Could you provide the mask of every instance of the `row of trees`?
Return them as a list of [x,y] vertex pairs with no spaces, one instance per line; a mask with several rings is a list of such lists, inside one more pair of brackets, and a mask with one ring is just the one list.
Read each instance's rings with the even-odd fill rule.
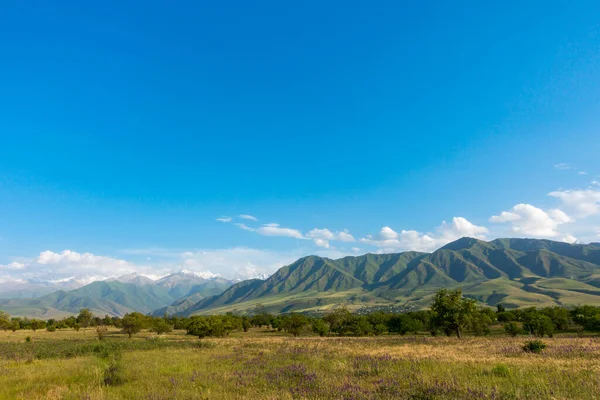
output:
[[8,330],[29,329],[35,330],[45,328],[50,331],[67,328],[77,329],[95,327],[98,337],[102,339],[109,326],[115,326],[130,337],[145,329],[161,334],[177,329],[186,330],[188,334],[200,337],[224,337],[235,331],[247,331],[252,327],[268,327],[297,336],[306,333],[313,333],[322,336],[361,336],[428,332],[432,335],[455,335],[459,338],[466,334],[481,335],[489,334],[491,325],[502,324],[509,335],[527,334],[542,337],[546,335],[551,336],[557,331],[575,331],[582,335],[584,331],[600,332],[600,307],[582,306],[569,309],[561,307],[531,308],[507,310],[500,304],[496,310],[478,307],[475,300],[463,297],[460,289],[454,291],[443,289],[435,294],[429,310],[413,311],[399,314],[379,311],[361,315],[354,314],[342,306],[323,316],[311,316],[295,313],[275,316],[266,312],[262,306],[257,306],[248,317],[229,314],[223,315],[183,317],[151,317],[136,312],[127,314],[121,318],[108,316],[102,318],[96,317],[87,309],[82,309],[78,315],[58,320],[51,319],[44,321],[38,319],[12,318],[0,310],[0,329]]

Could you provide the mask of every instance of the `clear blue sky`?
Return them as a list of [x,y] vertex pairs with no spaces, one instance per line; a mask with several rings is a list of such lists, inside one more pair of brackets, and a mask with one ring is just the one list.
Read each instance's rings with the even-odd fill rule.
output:
[[[90,253],[159,268],[179,265],[177,252],[258,250],[286,258],[312,252],[329,255],[434,247],[464,232],[491,238],[498,236],[532,236],[593,241],[600,229],[596,211],[600,160],[600,3],[596,1],[416,2],[222,2],[55,2],[6,0],[0,10],[0,265],[20,260],[30,268],[41,251]],[[308,233],[315,228],[350,233],[356,241],[315,241],[328,233]],[[451,227],[453,217],[462,217],[480,229]],[[415,230],[417,243],[401,236],[401,230]],[[218,268],[205,261],[189,265],[197,269]],[[259,221],[236,218],[240,213],[255,216]],[[426,234],[433,239],[425,245],[418,241]],[[521,202],[535,209],[515,209]],[[215,221],[219,217],[232,217],[230,222]],[[259,255],[251,263],[261,268]]]

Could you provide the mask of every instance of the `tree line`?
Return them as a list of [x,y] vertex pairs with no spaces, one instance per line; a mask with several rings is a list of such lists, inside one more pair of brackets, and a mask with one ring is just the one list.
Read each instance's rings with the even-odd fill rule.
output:
[[582,336],[584,332],[600,332],[600,307],[586,305],[568,308],[558,306],[541,308],[532,307],[508,310],[500,304],[494,309],[487,307],[478,307],[476,300],[463,297],[461,289],[453,290],[441,289],[435,294],[428,310],[393,313],[378,311],[360,315],[351,313],[346,307],[339,307],[324,315],[314,316],[298,313],[275,315],[267,313],[261,305],[254,307],[248,315],[235,315],[230,313],[223,315],[180,317],[154,317],[135,312],[127,314],[121,318],[106,315],[102,318],[93,315],[89,309],[82,309],[78,315],[58,320],[52,319],[44,320],[12,317],[0,310],[0,329],[15,331],[21,329],[45,329],[51,332],[69,328],[77,330],[93,327],[101,340],[111,326],[117,327],[130,337],[146,329],[159,335],[180,329],[200,338],[211,337],[224,337],[235,331],[247,332],[252,327],[264,327],[298,336],[304,334],[315,334],[321,336],[363,336],[428,332],[432,335],[463,336],[467,334],[480,336],[491,334],[491,326],[501,324],[508,335],[515,336],[524,334],[541,337],[563,331],[575,332]]

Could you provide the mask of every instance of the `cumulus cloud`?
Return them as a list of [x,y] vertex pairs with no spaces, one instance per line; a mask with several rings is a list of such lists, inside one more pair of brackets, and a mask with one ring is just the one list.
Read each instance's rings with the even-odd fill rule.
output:
[[443,221],[441,225],[435,229],[435,233],[422,233],[415,230],[402,230],[398,232],[387,226],[384,226],[377,235],[369,235],[361,240],[361,242],[376,246],[385,251],[412,250],[430,252],[450,242],[465,236],[475,237],[483,239],[488,232],[487,228],[473,224],[463,217],[454,217],[450,223]]
[[155,273],[155,268],[143,265],[137,265],[124,260],[111,257],[97,255],[90,253],[80,253],[70,250],[64,250],[58,253],[48,250],[42,252],[36,257],[26,260],[14,261],[5,265],[0,265],[0,271],[4,271],[14,279],[24,281],[57,283],[69,281],[76,281],[82,284],[135,272],[145,275],[151,275]]
[[578,240],[577,238],[572,235],[567,235],[563,237],[562,237],[561,241],[572,244],[577,242]]
[[443,221],[441,225],[436,229],[442,241],[449,242],[453,241],[465,236],[483,239],[489,232],[487,228],[482,226],[477,226],[466,219],[462,217],[454,217],[450,223]]
[[238,215],[238,219],[239,218],[248,220],[257,221],[259,220],[255,217],[251,215],[245,214],[242,214]]
[[316,228],[308,232],[306,235],[307,238],[313,239],[313,240],[317,246],[322,247],[329,248],[330,246],[329,242],[331,241],[350,242],[354,242],[356,239],[346,230],[339,232],[333,232],[326,228],[322,229]]
[[575,216],[579,218],[587,218],[587,217],[600,214],[600,191],[593,189],[588,189],[584,190],[566,190],[549,192],[549,195],[560,200],[564,208],[571,212]]
[[25,269],[26,265],[26,264],[18,262],[12,262],[5,265],[0,264],[0,270],[6,270],[10,271],[13,270],[13,271],[17,270],[21,270]]
[[559,225],[573,222],[572,218],[562,211],[558,209],[553,209],[546,211],[529,204],[516,204],[511,210],[502,212],[498,215],[490,217],[489,221],[493,223],[509,223],[511,227],[511,231],[516,234],[537,237],[545,237],[552,238],[560,235],[557,229]]
[[255,230],[256,233],[266,236],[273,236],[290,237],[300,239],[305,239],[305,238],[300,231],[295,229],[289,228],[282,228],[279,224],[273,223],[265,224]]

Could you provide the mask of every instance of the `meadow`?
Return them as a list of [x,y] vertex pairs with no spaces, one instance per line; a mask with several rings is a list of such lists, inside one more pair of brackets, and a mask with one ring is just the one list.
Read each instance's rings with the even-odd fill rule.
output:
[[459,338],[423,335],[354,337],[294,336],[269,329],[252,328],[247,332],[234,332],[227,337],[199,339],[180,329],[160,336],[143,330],[131,339],[112,327],[103,340],[98,340],[94,329],[79,330],[0,332],[0,398],[5,399],[363,399],[597,399],[600,395],[600,338],[589,336],[581,338],[566,334],[544,339],[548,346],[541,354],[526,353],[521,349],[528,336],[509,337],[504,335]]

